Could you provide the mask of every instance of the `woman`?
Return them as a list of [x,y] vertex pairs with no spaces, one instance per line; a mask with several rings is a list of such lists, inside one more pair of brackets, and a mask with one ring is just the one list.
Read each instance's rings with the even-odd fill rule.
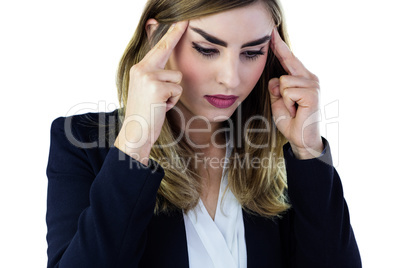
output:
[[118,75],[118,86],[121,109],[108,114],[98,113],[56,119],[52,125],[52,137],[47,174],[49,179],[47,223],[49,267],[361,267],[360,257],[351,227],[339,177],[331,165],[329,145],[320,135],[318,126],[319,86],[317,77],[306,69],[286,45],[286,30],[278,1],[149,0],[136,31],[121,60]]

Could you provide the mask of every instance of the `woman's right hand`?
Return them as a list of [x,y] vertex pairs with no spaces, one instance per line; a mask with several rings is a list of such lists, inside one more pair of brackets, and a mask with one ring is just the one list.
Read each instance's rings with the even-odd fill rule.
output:
[[186,30],[188,25],[188,21],[182,21],[170,27],[168,31],[162,38],[147,54],[139,63],[131,67],[130,72],[129,89],[124,121],[121,129],[114,144],[119,149],[147,166],[151,148],[159,136],[166,116],[166,112],[172,108],[178,101],[182,93],[182,88],[180,84],[183,75],[179,71],[165,70],[165,66],[173,50]]

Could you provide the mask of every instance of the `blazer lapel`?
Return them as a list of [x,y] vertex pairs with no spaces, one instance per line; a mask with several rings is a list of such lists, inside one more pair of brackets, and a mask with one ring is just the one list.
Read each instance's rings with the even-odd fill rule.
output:
[[[189,264],[185,229],[183,215],[181,211],[177,211],[168,215],[164,214],[154,215],[148,228],[147,237],[147,244],[139,267],[167,267],[188,268]],[[243,210],[243,219],[244,223],[247,252],[247,268],[258,268],[265,267],[276,268],[283,267],[283,259],[282,244],[280,232],[279,220],[272,220],[250,214]]]
[[269,267],[271,268],[282,267],[282,257],[281,242],[278,222],[261,217],[252,215],[243,210],[243,215],[247,252],[247,268],[254,268]]
[[167,267],[188,268],[189,264],[187,247],[187,243],[183,215],[181,211],[176,211],[168,215],[161,213],[158,215],[154,215],[148,228],[147,237],[147,245],[141,261],[140,267]]

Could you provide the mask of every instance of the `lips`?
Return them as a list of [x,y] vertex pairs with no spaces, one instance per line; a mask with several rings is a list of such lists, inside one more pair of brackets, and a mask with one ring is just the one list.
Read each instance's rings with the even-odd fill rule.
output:
[[214,106],[222,109],[227,108],[231,106],[235,103],[238,98],[238,96],[230,95],[207,95],[203,97],[209,102],[209,103]]

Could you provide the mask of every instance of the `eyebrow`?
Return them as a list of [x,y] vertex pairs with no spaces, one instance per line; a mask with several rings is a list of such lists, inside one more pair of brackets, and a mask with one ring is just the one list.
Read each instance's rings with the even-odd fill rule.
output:
[[[198,28],[192,27],[190,27],[190,29],[202,36],[205,39],[209,42],[215,44],[225,47],[229,46],[228,45],[227,42],[224,41],[218,38],[213,36]],[[253,46],[256,46],[264,43],[272,39],[270,35],[267,35],[263,37],[253,41],[248,42],[242,45],[241,48]]]

